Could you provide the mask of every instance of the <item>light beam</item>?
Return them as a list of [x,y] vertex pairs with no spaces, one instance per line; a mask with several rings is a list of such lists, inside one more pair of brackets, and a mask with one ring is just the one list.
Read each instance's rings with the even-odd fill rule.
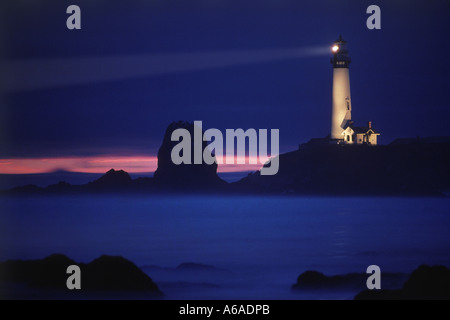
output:
[[242,65],[289,59],[297,59],[328,54],[328,47],[324,46],[297,48],[235,51],[184,53],[108,56],[60,58],[50,59],[6,60],[0,62],[0,92],[4,93],[44,89],[64,86],[81,85],[132,78],[172,74],[182,72],[189,72]]

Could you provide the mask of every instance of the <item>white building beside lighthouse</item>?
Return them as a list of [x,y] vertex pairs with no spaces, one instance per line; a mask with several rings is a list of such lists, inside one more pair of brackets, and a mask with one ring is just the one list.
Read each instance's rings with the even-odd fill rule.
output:
[[333,66],[332,106],[332,118],[330,140],[335,143],[352,144],[363,144],[376,145],[378,133],[372,127],[371,122],[368,122],[368,127],[360,127],[354,126],[352,119],[352,107],[350,91],[349,66],[351,60],[349,56],[345,40],[339,35],[339,39],[335,41],[332,47],[333,56],[330,61]]

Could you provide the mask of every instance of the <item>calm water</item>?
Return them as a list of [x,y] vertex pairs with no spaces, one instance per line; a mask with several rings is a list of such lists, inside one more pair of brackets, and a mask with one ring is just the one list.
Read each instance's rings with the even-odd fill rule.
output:
[[[303,271],[314,269],[329,274],[364,272],[369,264],[378,264],[383,272],[410,272],[422,263],[450,265],[450,200],[434,198],[329,198],[239,197],[151,197],[76,196],[70,197],[44,197],[0,198],[0,260],[16,258],[29,259],[42,258],[53,253],[63,253],[77,261],[88,262],[102,254],[121,255],[141,266],[150,265],[165,267],[145,269],[170,298],[290,298],[289,287]],[[182,262],[193,262],[212,265],[222,269],[201,274],[173,269]]]

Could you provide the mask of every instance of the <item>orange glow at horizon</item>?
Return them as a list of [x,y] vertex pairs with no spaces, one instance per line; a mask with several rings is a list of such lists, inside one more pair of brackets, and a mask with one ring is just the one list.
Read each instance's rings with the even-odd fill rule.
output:
[[[153,173],[157,168],[157,156],[92,156],[90,157],[66,157],[44,158],[34,158],[0,159],[0,174],[31,174],[48,173],[60,170],[83,173],[104,173],[113,168],[117,170],[121,169],[129,173]],[[238,157],[235,156],[234,164],[220,164],[225,161],[225,157],[221,158],[217,157],[218,165],[218,172],[231,172],[254,171],[260,170],[262,166],[261,162],[265,162],[266,159],[256,159],[245,156],[245,164],[237,164]],[[256,164],[249,164],[252,162],[256,162]]]
[[141,172],[150,172],[156,169],[157,161],[157,157],[137,156],[132,157],[122,156],[94,156],[92,157],[68,157],[46,158],[30,158],[4,159],[0,160],[0,173],[5,174],[22,174],[45,173],[53,172],[58,170],[62,170],[72,172],[99,173],[104,173],[112,168],[123,169],[130,173]]

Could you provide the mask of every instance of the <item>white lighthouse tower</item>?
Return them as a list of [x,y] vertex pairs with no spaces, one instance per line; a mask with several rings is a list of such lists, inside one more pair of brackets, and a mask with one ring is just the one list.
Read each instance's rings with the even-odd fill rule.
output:
[[339,39],[335,41],[332,47],[333,56],[331,60],[333,67],[332,112],[331,139],[335,140],[336,139],[340,140],[344,139],[343,132],[347,124],[351,119],[351,113],[352,109],[350,91],[349,69],[349,65],[351,61],[346,46],[346,41],[339,35]]

